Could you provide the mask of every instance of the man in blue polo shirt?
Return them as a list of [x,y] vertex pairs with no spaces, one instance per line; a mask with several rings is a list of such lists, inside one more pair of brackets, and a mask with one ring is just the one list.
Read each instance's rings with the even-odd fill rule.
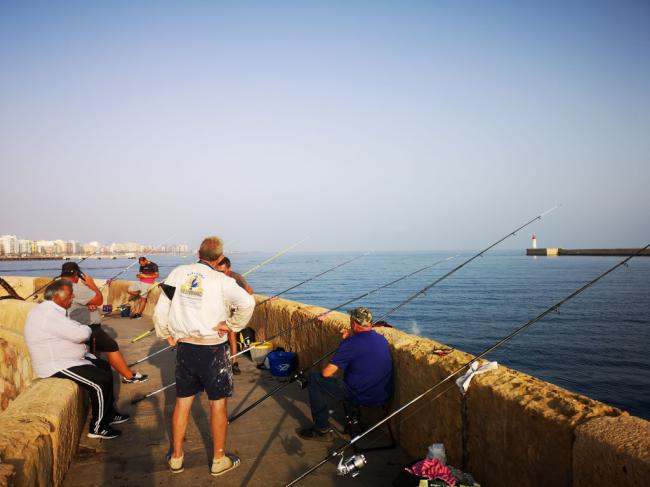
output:
[[[361,405],[366,406],[378,406],[388,403],[393,391],[392,360],[388,343],[384,337],[373,330],[372,313],[366,308],[360,307],[350,311],[350,328],[342,331],[342,340],[332,359],[323,369],[321,373],[311,373],[309,379],[309,388],[310,406],[314,425],[297,433],[303,439],[327,441],[332,437],[329,418],[328,398],[342,401],[353,407]],[[343,379],[334,376],[339,370],[343,370]]]

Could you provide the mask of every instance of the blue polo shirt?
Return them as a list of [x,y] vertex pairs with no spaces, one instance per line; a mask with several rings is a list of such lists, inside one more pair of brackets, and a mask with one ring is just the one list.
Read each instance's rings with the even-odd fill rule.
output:
[[392,361],[389,344],[383,336],[373,330],[355,334],[342,341],[330,362],[344,371],[344,380],[355,402],[362,405],[380,405],[388,402],[393,392]]

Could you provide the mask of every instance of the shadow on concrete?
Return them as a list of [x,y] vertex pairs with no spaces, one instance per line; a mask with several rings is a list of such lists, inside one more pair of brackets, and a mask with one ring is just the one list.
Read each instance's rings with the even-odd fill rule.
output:
[[[132,421],[118,426],[123,432],[123,437],[108,441],[88,440],[84,435],[78,452],[64,481],[65,487],[88,486],[119,486],[204,485],[225,487],[246,486],[282,486],[325,457],[332,448],[343,444],[343,440],[337,439],[334,444],[304,441],[295,434],[297,429],[311,424],[307,395],[297,384],[290,384],[229,425],[227,452],[237,454],[242,460],[241,466],[225,475],[216,478],[209,475],[212,447],[209,419],[209,401],[204,393],[197,395],[193,406],[185,443],[185,472],[174,476],[167,468],[165,457],[171,447],[171,418],[175,401],[175,387],[170,388],[131,407],[131,400],[175,381],[175,352],[164,352],[137,366],[137,370],[150,375],[150,380],[142,384],[115,385],[119,393],[118,410],[132,414]],[[400,450],[368,454],[368,465],[356,479],[338,478],[330,461],[299,485],[314,487],[389,485],[401,465],[409,461]],[[247,357],[239,360],[243,375],[235,376],[234,396],[230,399],[230,415],[241,410],[279,384],[267,371],[259,371]],[[164,347],[166,343],[152,336],[131,344],[129,339],[152,327],[149,320],[117,319],[108,319],[105,324],[114,331],[127,361],[132,362]]]

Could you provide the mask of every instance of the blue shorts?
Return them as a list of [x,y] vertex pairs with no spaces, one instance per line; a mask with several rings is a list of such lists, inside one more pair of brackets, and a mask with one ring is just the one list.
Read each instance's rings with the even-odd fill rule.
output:
[[209,400],[217,400],[232,396],[233,388],[233,377],[230,359],[230,351],[228,342],[218,345],[201,345],[179,342],[177,346],[175,375],[176,381],[176,397],[191,397],[204,390],[208,396]]

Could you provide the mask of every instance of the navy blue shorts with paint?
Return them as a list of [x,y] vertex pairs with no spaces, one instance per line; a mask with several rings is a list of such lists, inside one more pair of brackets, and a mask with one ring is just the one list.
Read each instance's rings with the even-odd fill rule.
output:
[[210,400],[217,400],[232,396],[233,388],[233,378],[229,346],[228,342],[218,345],[197,345],[178,341],[177,347],[175,376],[176,380],[176,397],[190,397],[205,390]]

